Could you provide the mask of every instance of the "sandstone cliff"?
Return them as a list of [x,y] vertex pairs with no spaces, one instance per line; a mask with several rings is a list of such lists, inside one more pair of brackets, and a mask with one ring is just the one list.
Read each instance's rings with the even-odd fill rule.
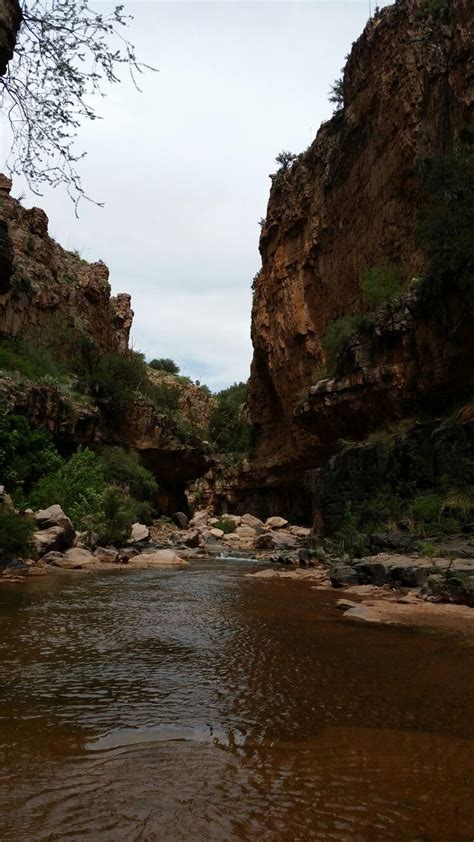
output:
[[[397,262],[406,281],[422,272],[425,258],[415,241],[414,229],[423,194],[416,164],[425,156],[438,156],[452,149],[472,119],[474,94],[473,31],[472,5],[469,0],[452,0],[440,5],[421,0],[400,0],[372,18],[350,53],[343,75],[344,107],[322,127],[311,146],[274,177],[260,244],[263,267],[256,280],[252,316],[253,361],[249,389],[250,413],[256,428],[256,448],[251,472],[264,488],[287,494],[288,488],[302,489],[305,470],[323,464],[337,438],[352,426],[356,436],[381,423],[391,401],[401,415],[420,393],[428,404],[434,392],[439,397],[447,385],[451,396],[472,366],[472,332],[469,327],[472,304],[457,290],[428,304],[412,294],[386,317],[374,339],[355,347],[338,379],[309,391],[319,378],[317,371],[323,360],[322,339],[330,322],[345,315],[368,310],[360,294],[363,270],[378,263]],[[446,10],[438,17],[435,7]]]
[[111,297],[108,268],[103,262],[87,263],[76,253],[65,250],[48,235],[48,216],[39,208],[26,209],[10,195],[11,180],[0,174],[0,335],[16,335],[26,328],[39,325],[50,315],[59,316],[67,322],[80,320],[82,328],[86,330],[103,351],[127,349],[133,316],[128,293]]

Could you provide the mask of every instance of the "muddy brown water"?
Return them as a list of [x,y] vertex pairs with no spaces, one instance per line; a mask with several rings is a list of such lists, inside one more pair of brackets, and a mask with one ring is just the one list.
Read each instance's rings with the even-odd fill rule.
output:
[[350,624],[335,608],[337,594],[318,592],[306,584],[283,581],[252,581],[242,575],[253,567],[248,562],[200,562],[183,571],[143,571],[31,581],[27,586],[10,585],[0,591],[1,655],[0,731],[0,838],[2,842],[48,840],[108,842],[290,840],[454,842],[474,839],[474,783],[473,648],[460,639],[424,631]]

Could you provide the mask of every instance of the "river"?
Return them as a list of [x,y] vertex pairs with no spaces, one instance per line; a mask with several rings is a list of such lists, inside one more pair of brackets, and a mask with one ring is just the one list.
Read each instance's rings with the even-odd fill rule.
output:
[[0,733],[0,839],[4,842],[80,842],[178,842],[297,840],[452,842],[474,840],[474,782],[473,648],[463,640],[426,631],[361,625],[345,621],[335,607],[338,594],[314,590],[306,584],[279,580],[254,581],[242,575],[255,567],[249,562],[209,561],[178,571],[142,571],[37,579],[25,585],[9,585],[0,590],[1,654]]

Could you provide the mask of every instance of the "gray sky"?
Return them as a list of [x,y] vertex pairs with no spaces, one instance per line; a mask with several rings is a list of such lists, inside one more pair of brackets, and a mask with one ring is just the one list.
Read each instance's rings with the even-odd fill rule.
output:
[[[184,372],[216,389],[248,377],[251,354],[250,334],[251,280],[261,266],[258,251],[259,219],[265,216],[270,183],[268,175],[277,169],[274,158],[283,148],[298,153],[311,143],[322,120],[329,118],[332,108],[327,99],[330,84],[339,76],[345,57],[367,21],[370,2],[222,2],[126,2],[126,8],[135,18],[128,33],[141,59],[160,70],[141,79],[142,95],[126,80],[95,105],[104,119],[82,127],[78,145],[89,153],[81,165],[84,187],[95,199],[106,202],[104,210],[83,202],[78,220],[64,191],[46,191],[42,199],[30,196],[17,178],[12,194],[26,193],[25,205],[42,205],[50,218],[50,234],[67,248],[80,250],[82,258],[107,262],[113,292],[131,292],[135,314],[132,344],[150,356],[171,356]],[[2,158],[7,156],[6,131],[2,135]]]

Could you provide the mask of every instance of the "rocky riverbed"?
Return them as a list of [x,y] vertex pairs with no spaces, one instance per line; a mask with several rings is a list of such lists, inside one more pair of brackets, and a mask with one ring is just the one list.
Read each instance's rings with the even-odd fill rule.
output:
[[[431,557],[420,552],[404,553],[379,552],[364,558],[340,557],[329,541],[320,546],[308,528],[292,524],[282,517],[271,517],[264,522],[250,513],[242,515],[227,514],[216,517],[207,510],[197,511],[191,519],[181,512],[154,522],[150,527],[137,523],[133,525],[128,542],[122,547],[98,547],[93,537],[77,533],[70,520],[57,504],[33,514],[37,527],[33,540],[35,558],[11,561],[3,569],[0,579],[4,584],[13,584],[44,576],[104,572],[110,570],[178,569],[187,567],[194,561],[232,559],[256,559],[269,565],[248,575],[257,580],[299,581],[319,590],[339,590],[345,597],[337,602],[346,619],[356,621],[438,626],[471,634],[474,630],[474,553],[470,536],[457,543],[460,557],[450,554]],[[396,536],[387,537],[388,544],[396,542]]]

